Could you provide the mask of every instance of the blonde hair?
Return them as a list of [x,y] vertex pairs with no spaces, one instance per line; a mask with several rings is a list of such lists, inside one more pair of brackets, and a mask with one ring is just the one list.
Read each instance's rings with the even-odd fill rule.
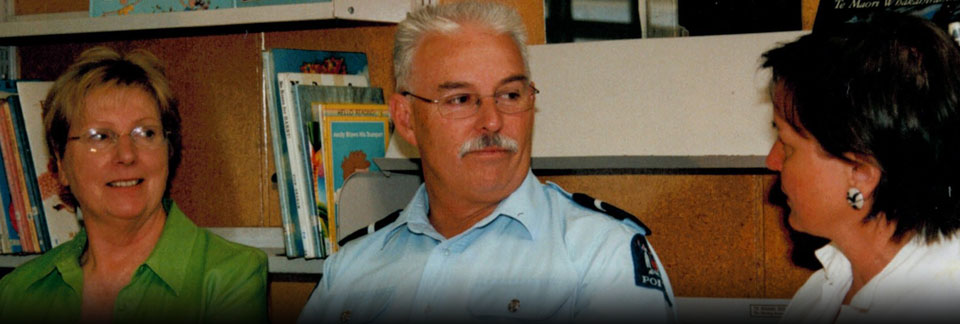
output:
[[169,175],[167,181],[168,186],[180,161],[181,146],[180,135],[180,120],[177,101],[174,97],[160,61],[156,56],[144,50],[134,50],[123,55],[108,47],[94,47],[82,52],[75,61],[54,83],[43,103],[43,117],[47,145],[52,158],[59,160],[63,157],[68,139],[68,133],[72,124],[82,112],[84,99],[93,91],[105,87],[134,87],[144,90],[155,99],[169,147]]

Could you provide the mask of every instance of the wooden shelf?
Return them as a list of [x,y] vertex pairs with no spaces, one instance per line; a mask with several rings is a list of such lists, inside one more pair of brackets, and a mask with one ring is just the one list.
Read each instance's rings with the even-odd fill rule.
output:
[[[208,230],[228,240],[250,246],[256,247],[264,251],[268,257],[268,269],[270,274],[321,274],[323,267],[323,259],[305,259],[301,258],[289,259],[284,254],[281,228],[277,227],[209,227]],[[40,255],[31,253],[28,255],[0,255],[0,268],[14,268]]]
[[335,0],[330,2],[267,6],[150,14],[136,14],[121,16],[99,17],[89,17],[88,12],[74,12],[54,14],[27,15],[8,17],[5,22],[0,23],[0,40],[29,37],[152,30],[223,26],[254,24],[311,21],[338,19],[377,22],[400,22],[413,7],[430,1],[406,0]]

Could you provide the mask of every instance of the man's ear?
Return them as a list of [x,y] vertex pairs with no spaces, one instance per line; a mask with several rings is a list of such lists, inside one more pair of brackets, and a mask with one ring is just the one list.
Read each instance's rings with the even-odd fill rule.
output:
[[882,169],[872,156],[868,156],[850,153],[845,153],[844,156],[851,161],[852,169],[849,181],[852,186],[858,188],[863,193],[865,198],[872,198],[875,190],[882,176]]
[[407,98],[407,97],[399,93],[394,93],[389,100],[389,106],[391,117],[393,121],[396,133],[409,143],[415,147],[417,147],[416,137],[413,128],[414,126],[412,122],[413,119],[411,102]]

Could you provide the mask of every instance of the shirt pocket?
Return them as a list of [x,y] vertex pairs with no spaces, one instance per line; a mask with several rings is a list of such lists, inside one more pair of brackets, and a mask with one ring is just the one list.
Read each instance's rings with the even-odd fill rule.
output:
[[486,321],[510,320],[525,321],[555,319],[562,319],[567,317],[559,316],[570,312],[574,287],[565,283],[546,280],[504,280],[477,283],[470,291],[468,310],[474,318]]
[[352,292],[348,294],[344,302],[343,306],[338,313],[330,314],[332,317],[332,323],[370,323],[376,321],[383,322],[388,319],[384,318],[387,309],[391,303],[394,292],[394,288],[383,288],[373,290]]

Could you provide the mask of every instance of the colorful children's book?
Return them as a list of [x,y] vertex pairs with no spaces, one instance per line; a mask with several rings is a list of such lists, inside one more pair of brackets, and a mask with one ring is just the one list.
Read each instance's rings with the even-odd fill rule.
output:
[[177,12],[233,8],[235,0],[90,0],[89,8],[90,16],[93,17],[127,15],[131,14]]
[[42,252],[33,223],[31,214],[36,210],[32,208],[27,188],[24,168],[20,145],[17,134],[17,129],[13,114],[13,110],[19,110],[14,102],[19,102],[19,96],[9,96],[2,106],[0,114],[0,142],[4,155],[4,165],[10,187],[13,211],[11,216],[14,220],[14,224],[21,240],[22,252],[29,253],[35,253]]
[[[10,216],[15,212],[13,209],[10,190],[7,179],[6,168],[0,165],[0,210],[0,236],[0,246],[1,252],[6,254],[13,253],[18,253],[22,252],[19,240],[19,235],[16,229],[15,223],[15,219]],[[4,161],[3,150],[0,150],[0,162]],[[0,105],[6,105],[6,99],[0,99]]]
[[373,87],[324,86],[301,84],[294,87],[294,92],[298,101],[297,105],[302,121],[300,134],[303,144],[300,149],[304,152],[309,152],[309,159],[303,162],[310,166],[310,177],[313,181],[313,192],[320,221],[326,224],[323,234],[324,242],[328,246],[331,253],[337,251],[336,240],[336,219],[331,217],[331,210],[334,206],[333,201],[328,199],[327,186],[325,179],[324,156],[321,140],[322,115],[314,108],[315,104],[328,103],[353,103],[384,104],[383,92],[381,88]]
[[39,187],[37,181],[37,171],[33,163],[33,152],[34,148],[31,146],[27,132],[27,127],[24,115],[23,102],[27,99],[19,95],[19,101],[11,101],[11,115],[13,119],[15,127],[15,135],[17,139],[19,148],[23,174],[30,207],[28,222],[30,222],[36,238],[39,244],[40,252],[44,252],[52,248],[52,244],[46,222],[45,210],[44,210]]
[[[3,236],[1,242],[4,253],[20,253],[22,250],[18,233],[11,217],[13,211],[9,185],[7,180],[5,168],[0,166],[0,208],[3,208],[0,212],[0,232]],[[0,159],[4,158],[0,155]]]
[[80,227],[75,206],[65,202],[61,198],[59,194],[65,190],[54,173],[54,160],[47,148],[42,113],[42,102],[54,82],[31,81],[33,82],[20,81],[17,84],[25,130],[30,151],[31,168],[35,173],[28,181],[34,183],[42,208],[42,222],[46,230],[45,235],[49,241],[49,248],[53,248],[71,239],[79,233]]
[[367,62],[365,53],[291,49],[278,49],[267,50],[262,53],[263,63],[263,82],[270,125],[270,134],[273,147],[277,181],[287,256],[292,258],[304,256],[304,248],[300,230],[304,226],[298,222],[296,194],[293,184],[293,178],[289,153],[294,148],[289,147],[284,128],[286,117],[281,110],[281,96],[279,92],[278,73],[308,73],[340,74],[347,78],[354,78],[359,75],[368,82]]

